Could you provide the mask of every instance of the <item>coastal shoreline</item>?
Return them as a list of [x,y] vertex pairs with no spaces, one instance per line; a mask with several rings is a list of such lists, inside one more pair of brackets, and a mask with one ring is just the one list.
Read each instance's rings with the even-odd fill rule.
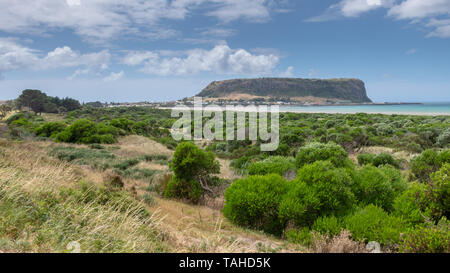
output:
[[[450,113],[434,112],[415,112],[413,111],[409,112],[396,111],[387,111],[389,112],[379,111],[370,112],[364,111],[350,111],[328,110],[319,110],[297,109],[283,109],[283,107],[280,107],[280,113],[292,113],[323,114],[356,114],[360,113],[371,114],[394,115],[401,115],[406,116],[410,115],[417,116],[450,116]],[[177,107],[157,107],[158,109],[169,110],[175,109]],[[221,110],[225,110],[223,109],[216,108],[208,108],[208,110],[214,111]],[[238,108],[237,107],[236,111],[244,111]],[[191,110],[193,110],[193,107],[187,107]],[[249,112],[246,108],[245,111]],[[308,108],[307,106],[302,108]]]

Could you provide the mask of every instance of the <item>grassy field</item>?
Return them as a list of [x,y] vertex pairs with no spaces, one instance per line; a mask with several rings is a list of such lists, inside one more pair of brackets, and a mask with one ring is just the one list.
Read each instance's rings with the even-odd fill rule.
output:
[[[82,153],[99,152],[85,145],[71,145],[40,141],[14,141],[2,139],[0,143],[0,183],[1,187],[0,204],[0,252],[70,252],[67,248],[69,243],[75,241],[80,243],[82,252],[266,252],[300,251],[305,249],[264,234],[236,227],[223,218],[220,210],[204,206],[194,206],[178,201],[164,199],[156,194],[147,191],[150,181],[146,178],[124,178],[124,188],[115,189],[108,185],[112,170],[101,168],[98,160],[105,163],[101,157],[92,157],[92,153],[87,155],[88,162],[77,161],[82,155],[78,159],[67,162],[51,155],[55,149],[79,149]],[[118,144],[105,147],[105,153],[111,152],[115,157],[107,157],[113,165],[141,155],[171,155],[172,151],[153,141],[137,136],[122,138]],[[158,172],[167,172],[167,164],[140,162],[137,167]]]
[[[168,134],[172,121],[167,111],[143,108],[123,109],[97,109],[87,108],[64,114],[50,114],[10,113],[0,124],[0,252],[72,252],[74,243],[79,244],[82,252],[359,252],[366,252],[367,239],[382,240],[383,251],[422,252],[447,252],[449,239],[448,167],[449,121],[448,117],[421,117],[370,115],[286,114],[281,117],[281,144],[277,152],[265,153],[259,151],[259,143],[245,142],[198,141],[195,145],[215,156],[221,167],[211,193],[204,193],[198,202],[163,197],[174,173],[170,166],[178,142],[172,140]],[[278,196],[264,189],[251,203],[260,201],[270,195],[268,201],[279,200],[272,208],[261,207],[257,217],[237,220],[236,215],[248,215],[242,203],[232,207],[234,200],[241,200],[254,195],[250,186],[242,193],[230,185],[246,184],[248,179],[258,184],[280,180],[288,192]],[[347,200],[353,204],[345,212],[339,204],[342,200],[313,200],[351,190]],[[277,212],[269,218],[283,229],[273,232],[264,228],[268,210]],[[308,202],[304,194],[311,194],[312,202],[299,212],[299,207],[286,201]],[[328,193],[329,182],[344,183],[339,191]],[[330,206],[309,210],[322,202],[329,202]],[[302,188],[312,176],[318,188],[312,184]],[[231,191],[239,198],[231,199]],[[303,219],[305,213],[310,213],[307,220]],[[285,177],[278,178],[273,177],[274,173]]]

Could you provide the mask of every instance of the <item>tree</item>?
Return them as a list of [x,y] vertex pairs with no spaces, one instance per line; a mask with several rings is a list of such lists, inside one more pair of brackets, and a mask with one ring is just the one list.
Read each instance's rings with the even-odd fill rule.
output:
[[27,89],[28,90],[24,90],[17,100],[18,106],[19,108],[26,107],[30,108],[33,111],[37,113],[42,113],[45,109],[45,105],[47,102],[47,95],[39,90],[35,90]]
[[210,183],[210,174],[216,174],[220,172],[220,165],[211,152],[206,152],[199,148],[194,144],[185,142],[178,145],[174,154],[170,167],[175,175],[167,186],[165,193],[165,197],[174,197],[183,199],[187,199],[195,203],[198,202],[204,191],[207,191],[213,193],[208,184]]
[[70,98],[65,98],[61,100],[61,106],[68,110],[69,111],[73,111],[81,108],[81,106],[80,102],[74,99]]
[[178,145],[174,154],[173,159],[171,164],[171,168],[174,172],[176,177],[181,178],[188,180],[193,179],[199,181],[204,189],[210,191],[206,185],[208,179],[211,174],[218,174],[220,171],[220,165],[218,161],[216,161],[214,156],[212,152],[206,152],[199,148],[194,144],[186,142]]

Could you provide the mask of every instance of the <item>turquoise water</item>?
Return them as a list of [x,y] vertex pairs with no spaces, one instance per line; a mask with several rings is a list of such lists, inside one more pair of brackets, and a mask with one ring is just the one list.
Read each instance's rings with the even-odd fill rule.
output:
[[428,103],[416,105],[366,105],[344,106],[280,106],[280,111],[285,112],[317,113],[368,113],[391,114],[403,114],[407,115],[411,114],[420,115],[450,115],[450,102],[446,103],[440,102],[442,103]]

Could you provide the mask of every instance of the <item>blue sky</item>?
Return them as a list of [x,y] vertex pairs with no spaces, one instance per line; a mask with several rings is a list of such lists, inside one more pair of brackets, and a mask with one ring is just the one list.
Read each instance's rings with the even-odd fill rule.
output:
[[53,96],[69,96],[85,101],[156,101],[178,99],[199,93],[210,81],[246,77],[359,78],[366,82],[369,96],[375,101],[450,101],[450,0],[255,0],[88,0],[0,0],[0,99],[13,99],[25,88],[39,89]]

